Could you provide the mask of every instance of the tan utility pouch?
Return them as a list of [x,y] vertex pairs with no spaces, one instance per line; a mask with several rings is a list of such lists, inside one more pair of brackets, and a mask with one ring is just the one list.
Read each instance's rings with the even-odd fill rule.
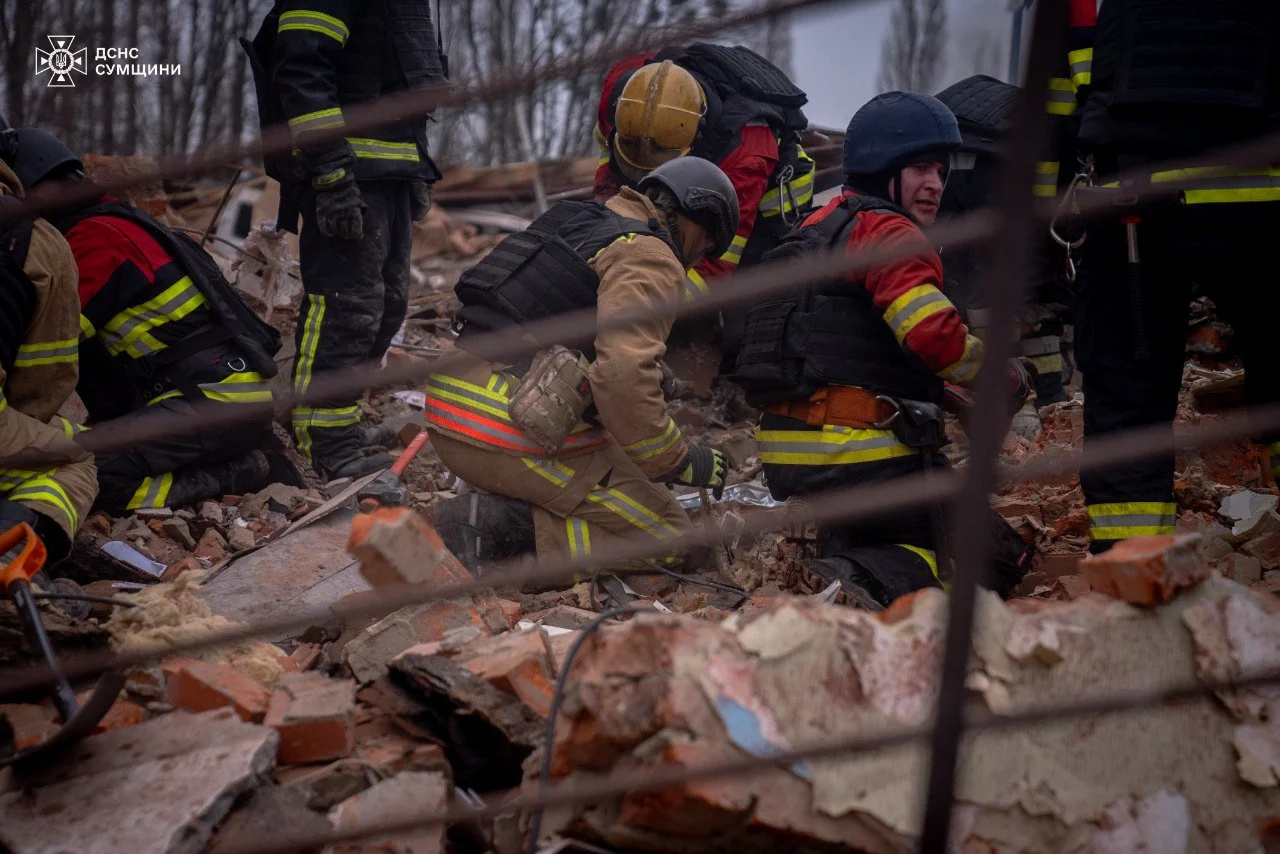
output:
[[593,400],[587,375],[588,363],[583,355],[558,344],[534,354],[530,367],[512,394],[508,404],[508,413],[515,425],[550,453],[560,449]]

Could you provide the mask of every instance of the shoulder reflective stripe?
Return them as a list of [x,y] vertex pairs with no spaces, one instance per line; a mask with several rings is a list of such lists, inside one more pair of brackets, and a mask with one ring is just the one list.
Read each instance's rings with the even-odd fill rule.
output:
[[340,107],[333,107],[305,114],[288,120],[288,125],[295,139],[300,135],[306,132],[345,126],[343,115]]
[[1091,85],[1091,71],[1094,52],[1092,47],[1068,51],[1068,60],[1070,68],[1072,83],[1077,89],[1082,86]]
[[183,277],[157,296],[139,305],[131,307],[117,314],[105,325],[100,334],[109,352],[116,355],[124,351],[135,358],[163,350],[166,346],[149,334],[151,330],[165,323],[181,319],[207,303],[204,297],[188,277]]
[[79,517],[77,509],[62,485],[48,475],[41,475],[25,482],[16,488],[6,497],[13,502],[31,502],[36,501],[48,503],[59,509],[65,514],[72,532],[79,527]]
[[81,332],[81,337],[88,339],[93,338],[96,334],[96,329],[90,321],[82,314],[79,318],[79,324]]
[[704,278],[695,269],[690,269],[686,271],[685,286],[685,302],[693,302],[701,296],[709,293],[709,288]]
[[891,431],[840,427],[827,425],[822,430],[794,431],[755,430],[762,462],[787,465],[814,465],[853,464],[883,460],[916,454],[914,450],[900,443]]
[[619,236],[609,243],[597,250],[588,261],[593,261],[603,252],[617,243],[622,242],[631,243],[637,235],[634,233],[627,233]]
[[173,482],[173,473],[166,473],[159,476],[144,478],[127,505],[129,510],[163,507],[166,501]]
[[1076,109],[1076,98],[1075,87],[1071,80],[1066,78],[1050,78],[1046,104],[1046,111],[1051,114],[1060,115],[1072,115]]
[[948,381],[960,384],[968,383],[975,378],[981,365],[983,350],[981,341],[972,335],[967,335],[964,349],[959,360],[938,372],[939,376]]
[[928,565],[934,577],[939,578],[937,559],[934,551],[903,543],[896,543],[892,545],[909,551],[921,557]]
[[384,141],[368,138],[359,138],[345,137],[357,158],[396,160],[414,162],[420,161],[419,151],[416,143],[412,142],[405,143]]
[[683,435],[674,421],[668,418],[668,423],[663,433],[657,436],[628,445],[623,446],[624,451],[632,458],[638,460],[647,460],[661,455],[683,440]]
[[908,333],[925,318],[953,307],[951,301],[933,284],[927,283],[910,289],[891,302],[884,312],[884,320],[891,328],[899,343],[903,343]]
[[588,522],[577,517],[571,516],[565,518],[566,529],[570,550],[570,555],[575,558],[587,556],[591,554],[590,536]]
[[1060,161],[1041,161],[1036,164],[1036,173],[1032,190],[1034,195],[1041,197],[1051,197],[1056,195],[1058,176],[1060,168]]
[[305,31],[316,32],[331,37],[343,45],[349,36],[349,29],[343,21],[336,17],[312,10],[285,11],[279,18],[278,34],[289,31]]
[[301,394],[306,392],[310,383],[326,306],[325,297],[321,295],[308,294],[303,333],[300,350],[294,373],[294,392]]
[[14,363],[14,367],[31,367],[61,363],[76,363],[78,352],[78,338],[38,343],[25,343],[20,345]]

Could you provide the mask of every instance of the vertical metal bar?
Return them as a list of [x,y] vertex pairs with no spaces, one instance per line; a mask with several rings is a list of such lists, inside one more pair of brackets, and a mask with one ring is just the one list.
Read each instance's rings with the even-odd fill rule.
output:
[[219,222],[231,195],[243,171],[243,167],[237,166],[205,230],[200,243],[202,248],[206,246],[211,236],[216,230]]
[[996,485],[995,466],[1008,424],[1006,364],[1012,352],[1012,338],[1004,332],[1012,328],[1029,270],[1030,245],[1039,227],[1033,219],[1033,182],[1035,167],[1047,138],[1048,122],[1045,106],[1049,79],[1062,50],[1066,23],[1066,3],[1039,2],[1035,13],[1026,86],[1017,102],[1014,125],[1021,133],[1005,141],[1005,162],[996,177],[995,198],[1001,220],[999,252],[991,245],[987,246],[993,272],[988,300],[992,317],[985,359],[976,381],[977,404],[969,425],[971,452],[966,480],[952,509],[956,523],[947,526],[954,534],[955,567],[932,744],[931,762],[920,852],[946,852],[955,790],[959,742],[964,726],[965,677],[970,653],[977,586],[987,576],[991,529],[989,495]]

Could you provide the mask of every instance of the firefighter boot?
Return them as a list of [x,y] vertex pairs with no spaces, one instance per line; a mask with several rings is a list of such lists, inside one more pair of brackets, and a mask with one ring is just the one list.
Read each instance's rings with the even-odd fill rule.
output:
[[216,481],[222,494],[240,495],[257,490],[266,485],[268,475],[272,468],[264,451],[255,449],[240,457],[218,464],[204,467],[204,471]]
[[468,570],[479,575],[482,566],[536,551],[532,506],[527,502],[491,493],[471,492],[442,502],[437,511],[436,524],[444,544]]
[[397,445],[397,431],[394,426],[386,423],[375,424],[363,422],[357,426],[358,440],[361,448],[379,447],[389,449]]
[[794,592],[812,595],[821,593],[834,582],[840,582],[834,601],[838,604],[874,611],[883,611],[886,606],[878,601],[868,587],[880,587],[851,560],[840,556],[799,561],[795,565],[790,586]]

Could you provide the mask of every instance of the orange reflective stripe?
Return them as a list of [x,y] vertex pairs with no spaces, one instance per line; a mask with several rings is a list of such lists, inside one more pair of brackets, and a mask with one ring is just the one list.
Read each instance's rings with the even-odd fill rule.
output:
[[[518,429],[493,419],[487,418],[435,398],[428,398],[425,413],[426,419],[440,427],[460,433],[484,443],[533,455],[546,455],[546,451]],[[593,430],[571,436],[565,441],[565,447],[577,449],[601,443],[608,437],[603,431]]]

